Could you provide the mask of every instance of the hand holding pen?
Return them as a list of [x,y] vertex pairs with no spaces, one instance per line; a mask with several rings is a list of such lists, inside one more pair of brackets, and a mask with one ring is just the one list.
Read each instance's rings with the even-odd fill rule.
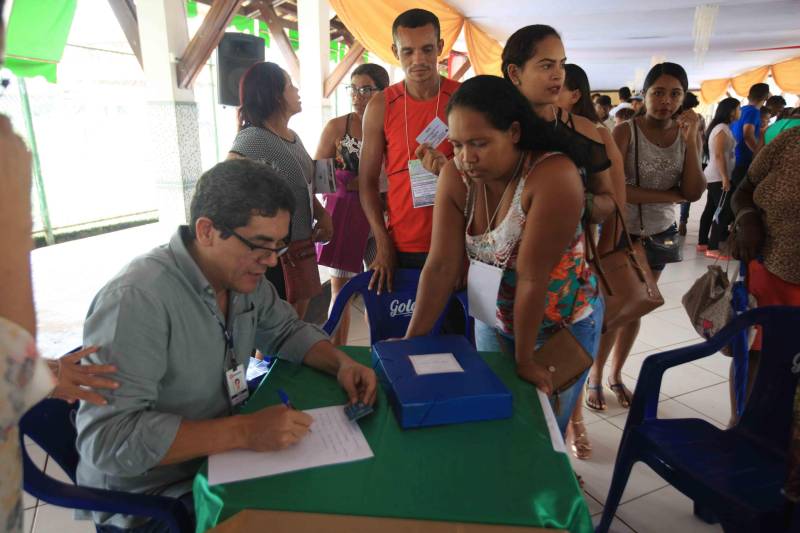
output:
[[238,415],[243,425],[244,442],[242,448],[258,451],[274,451],[286,448],[300,441],[309,431],[314,419],[307,414],[294,408],[285,393],[279,393],[283,405],[274,405],[246,415]]

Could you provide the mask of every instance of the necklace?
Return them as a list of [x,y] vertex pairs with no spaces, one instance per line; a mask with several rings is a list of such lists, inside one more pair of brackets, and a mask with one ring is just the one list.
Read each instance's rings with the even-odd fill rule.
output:
[[511,184],[515,182],[518,176],[523,160],[524,154],[521,154],[511,178],[506,185],[498,203],[491,217],[489,217],[489,210],[487,188],[485,183],[483,183],[483,188],[485,212],[487,220],[487,227],[484,236],[487,237],[492,246],[494,245],[494,238],[492,234],[492,226]]

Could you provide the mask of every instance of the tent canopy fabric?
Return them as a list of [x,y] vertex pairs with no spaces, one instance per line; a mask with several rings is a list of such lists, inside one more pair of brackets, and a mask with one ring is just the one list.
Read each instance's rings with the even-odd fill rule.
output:
[[[705,80],[717,80],[717,91],[724,81],[746,73],[735,84],[739,86],[770,66],[779,64],[800,55],[800,2],[793,0],[731,0],[721,3],[713,24],[707,52],[700,57],[695,54],[694,26],[696,9],[707,4],[698,0],[674,0],[668,3],[658,0],[588,2],[584,0],[565,0],[557,2],[511,0],[502,2],[488,2],[484,0],[390,0],[382,2],[364,2],[360,0],[330,0],[331,5],[346,25],[367,48],[386,60],[395,60],[385,55],[391,44],[390,28],[392,20],[402,11],[415,7],[428,9],[440,16],[443,28],[448,24],[442,14],[459,13],[464,30],[465,45],[476,73],[499,73],[499,54],[506,39],[520,27],[530,24],[550,24],[562,34],[569,62],[579,64],[587,71],[593,90],[614,90],[624,85],[639,89],[649,68],[658,61],[672,61],[683,65],[687,70],[691,87],[700,87]],[[774,77],[782,80],[783,90],[792,92],[800,83],[797,64],[788,61]],[[449,23],[460,28],[457,20]],[[704,92],[711,96],[710,85]]]
[[76,8],[77,0],[14,0],[7,26],[5,66],[18,76],[25,77],[43,76],[50,82],[56,83],[57,64],[61,60]]

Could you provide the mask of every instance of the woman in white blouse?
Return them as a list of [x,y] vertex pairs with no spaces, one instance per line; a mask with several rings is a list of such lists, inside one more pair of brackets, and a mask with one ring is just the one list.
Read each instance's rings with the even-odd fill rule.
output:
[[707,199],[705,208],[701,217],[697,250],[706,253],[707,257],[719,258],[719,242],[722,236],[722,228],[713,221],[715,212],[720,204],[724,194],[729,194],[731,183],[731,175],[735,162],[735,149],[736,141],[730,128],[730,124],[739,119],[740,111],[740,101],[730,97],[722,100],[718,105],[713,119],[706,132],[709,152],[709,162],[704,171],[707,182]]

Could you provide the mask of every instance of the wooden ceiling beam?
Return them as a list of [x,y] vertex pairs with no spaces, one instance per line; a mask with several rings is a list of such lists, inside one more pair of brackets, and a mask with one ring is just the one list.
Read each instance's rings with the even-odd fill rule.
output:
[[323,89],[324,98],[329,98],[333,93],[338,85],[350,70],[364,54],[365,48],[360,43],[356,42],[350,49],[343,59],[337,65],[333,72],[327,78],[324,83],[324,91]]
[[135,6],[132,0],[108,0],[109,3],[137,60],[143,69],[143,64],[137,15]]
[[241,0],[215,0],[197,32],[191,40],[176,67],[177,71],[178,86],[185,89],[191,86],[214,50],[218,45],[227,27],[238,10]]

